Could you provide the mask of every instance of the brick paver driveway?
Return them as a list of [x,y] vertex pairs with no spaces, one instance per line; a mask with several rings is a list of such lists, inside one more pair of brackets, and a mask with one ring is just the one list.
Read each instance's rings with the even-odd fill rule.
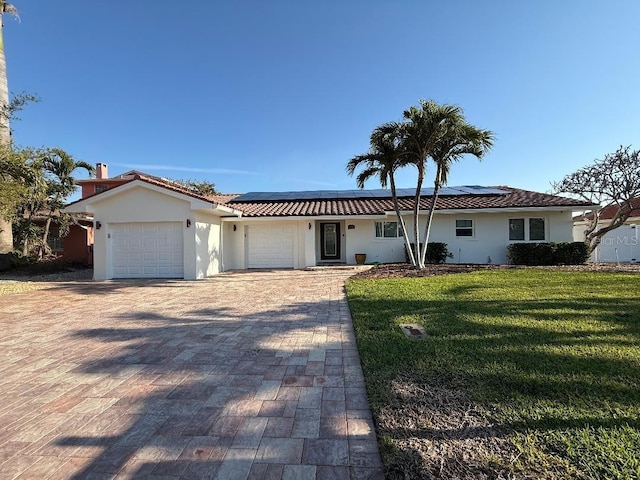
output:
[[85,282],[54,284],[42,291],[0,296],[0,478],[209,478],[228,479],[265,478],[315,479],[382,478],[381,466],[343,285],[350,270],[231,273],[196,282],[177,281]]

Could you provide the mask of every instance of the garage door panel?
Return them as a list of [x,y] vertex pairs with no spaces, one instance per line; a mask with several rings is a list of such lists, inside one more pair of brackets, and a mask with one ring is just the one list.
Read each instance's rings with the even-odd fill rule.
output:
[[294,262],[295,230],[293,226],[280,224],[281,225],[252,225],[248,227],[247,240],[247,263],[248,268],[294,268]]
[[113,242],[112,247],[112,269],[114,278],[183,278],[184,274],[183,263],[183,235],[181,222],[163,222],[159,223],[115,224],[110,225]]

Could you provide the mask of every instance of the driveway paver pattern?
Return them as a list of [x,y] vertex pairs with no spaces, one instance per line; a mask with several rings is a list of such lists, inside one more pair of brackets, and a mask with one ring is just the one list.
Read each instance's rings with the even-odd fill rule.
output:
[[383,474],[343,283],[354,271],[330,269],[313,271],[262,271],[226,273],[203,281],[151,281],[75,282],[55,284],[40,291],[0,296],[0,479],[126,478],[297,479],[382,479]]

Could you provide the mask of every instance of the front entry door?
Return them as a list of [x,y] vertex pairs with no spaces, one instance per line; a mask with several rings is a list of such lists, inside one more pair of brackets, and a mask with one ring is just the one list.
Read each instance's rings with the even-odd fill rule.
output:
[[341,256],[340,233],[340,223],[336,222],[337,223],[322,223],[321,226],[320,236],[321,246],[321,260],[339,260]]

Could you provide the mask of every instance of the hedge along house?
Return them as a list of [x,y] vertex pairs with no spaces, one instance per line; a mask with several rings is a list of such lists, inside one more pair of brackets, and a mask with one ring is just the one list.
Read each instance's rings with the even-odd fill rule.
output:
[[[137,172],[129,172],[107,187],[67,206],[65,212],[93,217],[94,226],[94,279],[99,280],[118,278],[203,278],[226,270],[264,268],[302,268],[319,265],[355,264],[355,254],[366,254],[367,262],[402,262],[405,258],[403,238],[388,190],[365,190],[249,193],[241,195],[199,196],[171,182]],[[567,198],[507,187],[466,186],[443,188],[438,199],[430,241],[446,243],[453,256],[449,261],[456,263],[507,263],[507,246],[514,242],[572,241],[572,212],[589,207],[586,203]],[[400,203],[407,225],[412,225],[412,189],[400,189]],[[430,192],[425,189],[421,204],[422,214],[426,216]]]

